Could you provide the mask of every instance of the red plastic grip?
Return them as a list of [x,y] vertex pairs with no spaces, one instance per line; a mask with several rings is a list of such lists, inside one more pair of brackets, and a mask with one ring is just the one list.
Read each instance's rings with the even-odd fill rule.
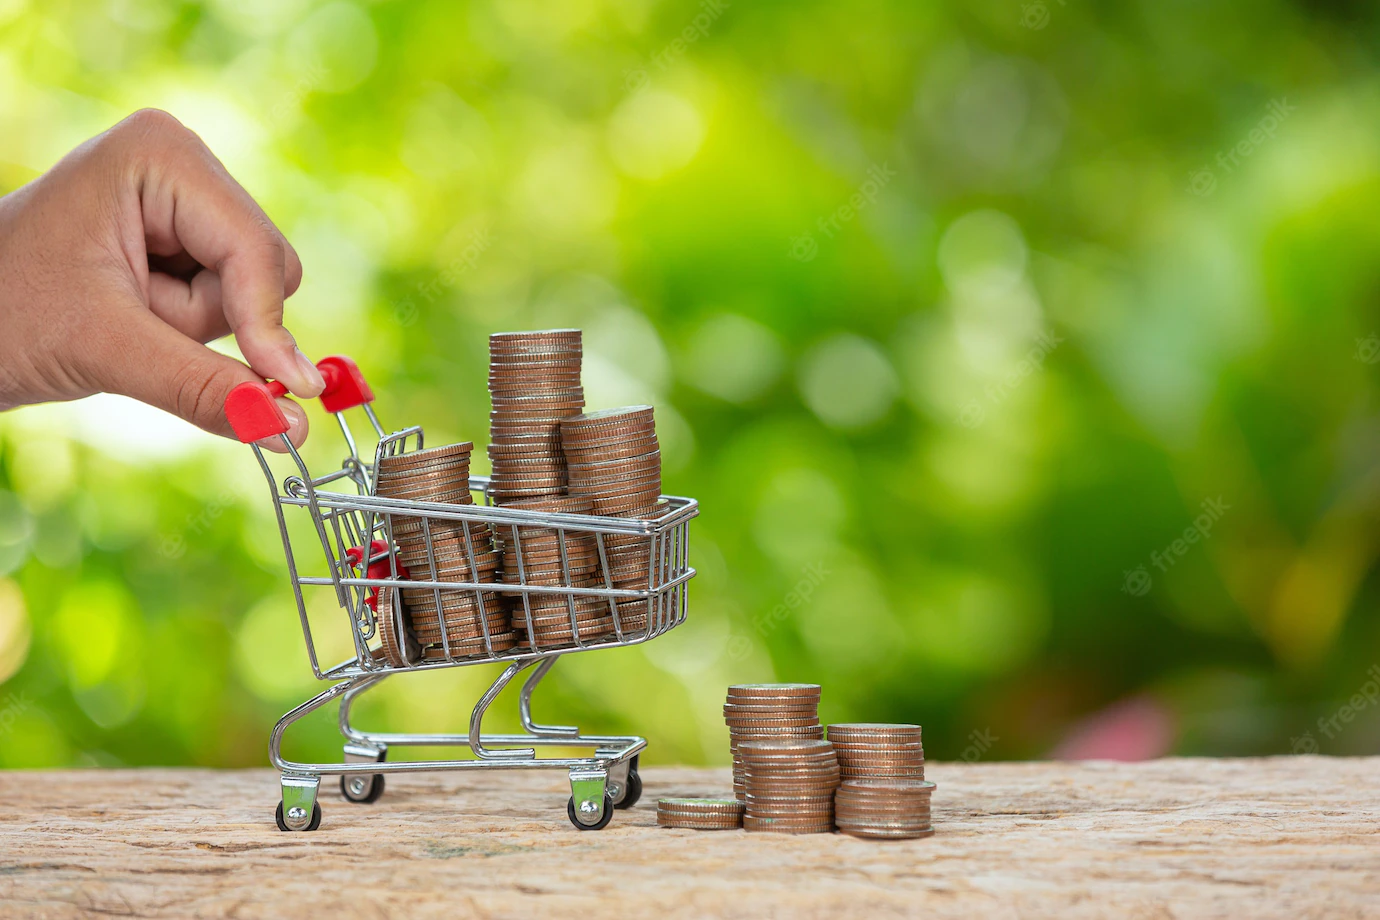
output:
[[[372,579],[389,579],[392,571],[390,563],[386,558],[367,564],[366,577]],[[365,562],[364,550],[362,546],[348,548],[344,559],[351,565],[357,568]],[[370,558],[388,552],[388,544],[381,540],[372,540],[370,547]],[[364,601],[372,610],[377,610],[377,588],[370,588]],[[396,562],[399,578],[406,579],[410,577],[408,570],[401,562]]]
[[286,433],[289,429],[287,417],[275,401],[275,394],[268,384],[245,382],[234,387],[225,400],[225,413],[236,436],[242,443],[250,443]]
[[[286,433],[289,427],[287,418],[274,399],[287,395],[287,388],[277,380],[264,383],[247,382],[234,387],[225,400],[225,413],[238,439],[245,444]],[[316,364],[326,384],[320,398],[324,408],[330,413],[338,413],[373,401],[374,395],[354,361],[346,356],[328,356]]]

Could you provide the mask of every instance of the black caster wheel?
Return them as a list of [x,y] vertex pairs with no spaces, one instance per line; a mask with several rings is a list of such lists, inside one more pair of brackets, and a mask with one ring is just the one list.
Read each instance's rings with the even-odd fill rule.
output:
[[[322,817],[322,810],[318,801],[313,804],[313,811],[311,820],[307,826],[302,829],[304,831],[314,831],[318,829],[320,825]],[[283,805],[280,799],[275,812],[275,819],[279,830],[283,832],[290,832],[291,830],[286,824],[284,818]]]
[[374,774],[371,782],[361,775],[342,775],[340,784],[343,797],[348,801],[363,804],[372,803],[378,800],[384,792],[385,784],[385,777],[381,774]]
[[610,797],[605,793],[603,813],[598,823],[590,825],[581,823],[577,818],[575,804],[573,796],[569,798],[567,810],[570,822],[578,829],[584,831],[593,831],[600,830],[607,826],[611,820],[614,806]]
[[635,805],[642,795],[642,783],[634,761],[634,765],[630,767],[623,796],[613,806],[618,809],[627,809]]

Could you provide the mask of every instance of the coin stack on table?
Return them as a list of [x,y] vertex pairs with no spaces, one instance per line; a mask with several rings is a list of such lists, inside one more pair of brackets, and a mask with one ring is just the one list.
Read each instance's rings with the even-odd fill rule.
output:
[[[635,406],[592,412],[563,419],[561,423],[561,439],[568,468],[570,494],[589,498],[594,515],[645,519],[655,517],[662,486],[660,454],[653,411],[651,406]],[[645,590],[652,586],[650,539],[637,535],[607,535],[604,541],[613,588]],[[644,600],[631,599],[619,602],[619,615],[625,633],[646,630],[648,606]]]
[[[487,524],[395,514],[388,523],[398,546],[398,559],[414,581],[493,583],[499,562]],[[405,588],[401,592],[412,634],[421,646],[441,645],[443,657],[447,642],[452,656],[485,654],[484,633],[486,626],[495,650],[511,648],[514,642],[500,595],[478,589]],[[376,488],[377,496],[404,500],[464,505],[474,503],[469,490],[469,462],[473,444],[464,442],[379,459]]]
[[740,746],[744,764],[745,794],[744,830],[795,834],[832,832],[834,828],[834,796],[840,780],[839,769],[831,744],[824,740],[776,740],[744,742]]
[[657,820],[658,825],[664,827],[712,830],[737,829],[743,826],[744,804],[734,799],[684,798],[663,798],[658,801]]
[[745,765],[741,749],[743,744],[758,741],[791,740],[821,740],[825,732],[817,717],[821,690],[818,684],[792,683],[735,684],[729,687],[724,708],[725,719],[730,731],[730,745],[733,758],[733,778],[735,797],[741,801],[746,796]]
[[911,779],[850,778],[841,781],[835,797],[836,822],[839,830],[849,835],[867,838],[906,839],[932,836],[934,832],[931,822],[931,798],[935,783]]
[[[594,535],[586,531],[567,531],[541,526],[509,527],[498,535],[503,543],[503,570],[505,583],[543,586],[598,587],[600,564]],[[513,626],[533,648],[597,639],[614,632],[608,599],[595,596],[566,596],[554,594],[530,593],[510,595]],[[572,514],[591,514],[591,505],[587,498],[575,496],[552,496],[509,502],[505,507],[527,511]],[[572,628],[572,606],[575,622]]]
[[560,420],[582,413],[585,399],[581,385],[582,339],[580,330],[550,330],[546,331],[496,333],[490,336],[489,388],[491,397],[491,439],[488,453],[492,464],[491,495],[500,506],[512,501],[541,496],[565,494],[567,485],[566,459],[561,449]]
[[921,725],[898,723],[841,723],[829,725],[827,737],[834,745],[843,778],[868,778],[924,780],[924,755]]

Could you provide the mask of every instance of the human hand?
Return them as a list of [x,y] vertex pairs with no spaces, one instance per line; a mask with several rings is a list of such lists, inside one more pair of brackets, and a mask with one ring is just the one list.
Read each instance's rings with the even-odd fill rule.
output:
[[[297,397],[311,398],[323,391],[322,377],[282,325],[284,299],[299,287],[303,268],[292,246],[198,137],[167,113],[144,109],[77,148],[40,178],[0,199],[0,409],[37,402],[72,400],[100,392],[124,394],[175,414],[210,432],[233,437],[223,411],[224,398],[235,384],[277,378]],[[296,403],[281,398],[294,444],[300,445],[307,435],[307,417]],[[211,350],[204,344],[232,332],[250,367]]]

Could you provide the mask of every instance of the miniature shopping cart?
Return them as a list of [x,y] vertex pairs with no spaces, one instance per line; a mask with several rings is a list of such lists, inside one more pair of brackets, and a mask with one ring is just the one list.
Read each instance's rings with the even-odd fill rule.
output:
[[[315,478],[287,438],[288,422],[274,398],[286,393],[281,384],[242,383],[227,396],[225,412],[239,440],[250,445],[268,480],[310,664],[318,679],[336,683],[280,718],[271,735],[268,756],[281,774],[281,797],[275,817],[280,831],[316,830],[322,820],[318,794],[321,776],[340,776],[342,794],[350,802],[373,802],[383,793],[385,775],[408,772],[486,769],[565,769],[571,781],[568,817],[579,830],[597,830],[607,825],[615,808],[629,808],[641,794],[637,757],[647,743],[642,737],[585,735],[578,728],[535,723],[530,705],[533,692],[562,654],[643,643],[679,625],[686,617],[688,580],[696,574],[687,557],[689,521],[698,513],[695,500],[663,496],[653,520],[516,510],[489,505],[487,477],[470,477],[469,489],[479,497],[477,504],[432,503],[377,497],[373,487],[377,459],[424,447],[420,426],[386,434],[372,409],[373,394],[352,360],[336,355],[317,364],[326,382],[321,404],[337,418],[349,452],[339,469]],[[472,709],[467,735],[373,733],[351,724],[350,709],[361,695],[391,675],[495,662],[506,665]],[[480,610],[497,595],[508,595],[515,619],[528,616],[528,639],[503,651],[481,615],[482,639],[450,640],[441,616],[442,643],[423,656],[411,648],[382,655],[381,644],[406,634],[399,603],[378,603],[381,590],[401,594],[400,587],[435,590],[438,609],[442,592],[472,592]],[[521,558],[522,533],[557,533],[565,577],[560,584],[537,584],[505,572],[508,583],[438,581],[430,528],[458,526],[466,535],[485,526]],[[294,722],[339,699],[339,726],[345,740],[342,763],[304,763],[286,760],[281,751],[283,735]],[[317,657],[305,590],[332,591],[342,612],[338,626],[351,634],[355,655],[324,670]],[[605,542],[645,542],[649,550],[648,588],[613,588]],[[484,734],[481,727],[486,711],[505,687],[530,668],[519,695],[520,734]],[[564,641],[545,643],[531,625],[531,600],[546,594],[565,600],[572,626]],[[392,536],[397,519],[421,520],[430,572],[402,567]],[[576,626],[576,600],[608,606],[615,630],[594,640],[582,638]],[[599,556],[598,579],[572,579],[564,547],[576,534],[586,546],[592,537]],[[468,746],[470,758],[436,761],[387,760],[390,746]],[[378,441],[373,462],[365,463],[344,413],[361,408]],[[282,466],[296,465],[280,483],[259,441],[279,438],[287,454]],[[299,542],[320,543],[324,570],[294,551],[294,528]],[[589,757],[539,757],[542,748],[593,748]],[[479,572],[471,555],[468,573]]]

